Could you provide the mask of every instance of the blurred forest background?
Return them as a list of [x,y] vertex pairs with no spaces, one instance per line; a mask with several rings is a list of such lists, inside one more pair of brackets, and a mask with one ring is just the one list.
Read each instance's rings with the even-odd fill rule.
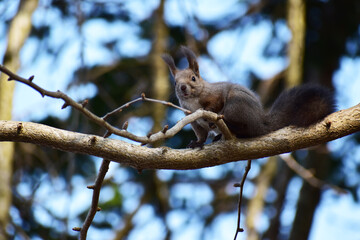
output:
[[[180,45],[190,46],[199,56],[200,72],[207,81],[232,81],[256,90],[265,105],[269,106],[279,92],[287,87],[307,82],[318,83],[332,88],[336,94],[339,109],[350,107],[360,102],[360,0],[320,0],[183,0],[23,0],[0,0],[0,55],[5,66],[25,77],[35,75],[35,82],[48,90],[55,91],[60,89],[79,101],[89,98],[88,108],[100,116],[137,97],[143,92],[149,97],[177,103],[168,69],[161,59],[161,54],[167,52],[174,56],[179,67],[186,67],[186,62],[178,52]],[[140,173],[131,168],[112,163],[101,191],[100,204],[102,211],[97,213],[87,239],[232,239],[236,230],[238,190],[232,185],[241,180],[245,163],[237,162],[210,168],[189,171],[147,170]],[[246,229],[237,239],[357,239],[360,235],[360,151],[360,134],[355,134],[319,147],[297,151],[291,155],[303,166],[312,170],[319,179],[347,190],[347,194],[339,194],[330,188],[312,186],[297,175],[278,157],[255,160],[245,186],[242,222]],[[94,183],[101,159],[53,150],[23,143],[1,143],[0,186],[0,239],[77,239],[79,234],[71,229],[82,225],[90,205],[92,192],[85,187]],[[29,87],[8,83],[3,75],[0,84],[0,118],[33,121],[68,130],[103,135],[104,131],[73,109],[60,110],[63,101],[41,97]],[[142,135],[161,129],[166,123],[171,126],[183,116],[182,112],[158,104],[138,103],[109,120],[118,127],[129,120],[129,131]],[[184,148],[194,135],[188,126],[177,135],[161,144],[174,148]]]

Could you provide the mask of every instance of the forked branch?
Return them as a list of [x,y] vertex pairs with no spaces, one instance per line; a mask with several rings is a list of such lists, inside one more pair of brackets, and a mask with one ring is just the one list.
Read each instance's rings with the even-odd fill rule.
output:
[[314,173],[300,165],[290,154],[283,154],[278,156],[285,162],[290,169],[291,169],[305,181],[312,186],[318,188],[328,188],[332,189],[338,193],[339,194],[343,194],[348,192],[345,190],[335,185],[330,184],[326,182],[315,177]]
[[[34,76],[32,76],[27,79],[20,76],[12,72],[4,66],[0,64],[0,71],[8,75],[10,80],[14,80],[27,85],[40,93],[42,97],[48,96],[54,98],[62,99],[64,103],[62,108],[66,108],[67,106],[71,106],[83,114],[90,120],[101,126],[107,130],[106,135],[107,137],[113,134],[144,144],[152,143],[161,140],[172,137],[176,134],[186,125],[200,118],[204,118],[216,124],[216,125],[223,134],[226,140],[233,139],[233,136],[222,119],[222,117],[210,111],[200,110],[192,114],[190,111],[175,105],[169,102],[148,98],[143,93],[141,97],[127,103],[101,117],[98,117],[86,108],[87,100],[80,103],[77,102],[67,95],[59,90],[55,92],[46,90],[34,83]],[[109,117],[121,111],[125,108],[138,101],[145,101],[158,103],[173,107],[183,111],[187,116],[180,120],[176,125],[169,129],[165,126],[163,130],[148,136],[137,136],[127,131],[126,128],[120,129],[110,124],[106,121]]]

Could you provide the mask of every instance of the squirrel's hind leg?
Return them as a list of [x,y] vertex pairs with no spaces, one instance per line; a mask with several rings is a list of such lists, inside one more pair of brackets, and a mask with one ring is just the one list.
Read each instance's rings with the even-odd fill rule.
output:
[[265,124],[264,113],[262,107],[259,102],[257,102],[245,95],[241,95],[239,96],[235,96],[227,100],[224,108],[222,113],[224,116],[224,120],[231,132],[235,134],[238,138],[247,138],[259,136],[263,135],[267,133]]

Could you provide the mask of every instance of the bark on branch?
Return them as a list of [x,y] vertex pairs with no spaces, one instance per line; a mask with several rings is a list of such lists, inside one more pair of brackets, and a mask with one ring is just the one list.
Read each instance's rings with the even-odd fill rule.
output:
[[26,142],[49,147],[65,151],[87,154],[97,156],[103,158],[139,169],[194,169],[213,166],[235,161],[259,158],[289,152],[327,142],[356,132],[360,130],[360,104],[351,108],[333,113],[317,124],[307,128],[298,128],[288,127],[258,138],[248,139],[238,139],[222,141],[207,145],[202,149],[182,149],[178,150],[165,147],[153,148],[127,143],[123,141],[105,138],[99,136],[77,133],[29,122],[5,121],[0,121],[0,141]]

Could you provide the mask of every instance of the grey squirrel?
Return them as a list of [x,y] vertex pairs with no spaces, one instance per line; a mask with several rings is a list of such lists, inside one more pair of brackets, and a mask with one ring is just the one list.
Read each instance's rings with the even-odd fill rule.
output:
[[[171,73],[175,80],[175,92],[181,106],[193,112],[200,108],[211,111],[224,116],[224,120],[231,132],[239,138],[248,138],[260,136],[287,126],[292,125],[300,127],[305,127],[317,122],[334,111],[334,98],[331,91],[320,86],[306,85],[301,86],[290,89],[281,93],[272,106],[269,112],[264,111],[262,105],[256,95],[250,90],[240,85],[227,82],[221,82],[211,83],[207,82],[200,76],[199,67],[195,54],[188,48],[183,46],[181,49],[188,61],[189,67],[185,69],[181,70],[177,68],[172,57],[167,54],[162,55],[162,58],[169,67]],[[188,147],[194,148],[203,146],[207,138],[210,131],[220,134],[214,125],[203,119],[199,119],[191,124],[192,128],[197,136],[197,141],[192,141]]]

